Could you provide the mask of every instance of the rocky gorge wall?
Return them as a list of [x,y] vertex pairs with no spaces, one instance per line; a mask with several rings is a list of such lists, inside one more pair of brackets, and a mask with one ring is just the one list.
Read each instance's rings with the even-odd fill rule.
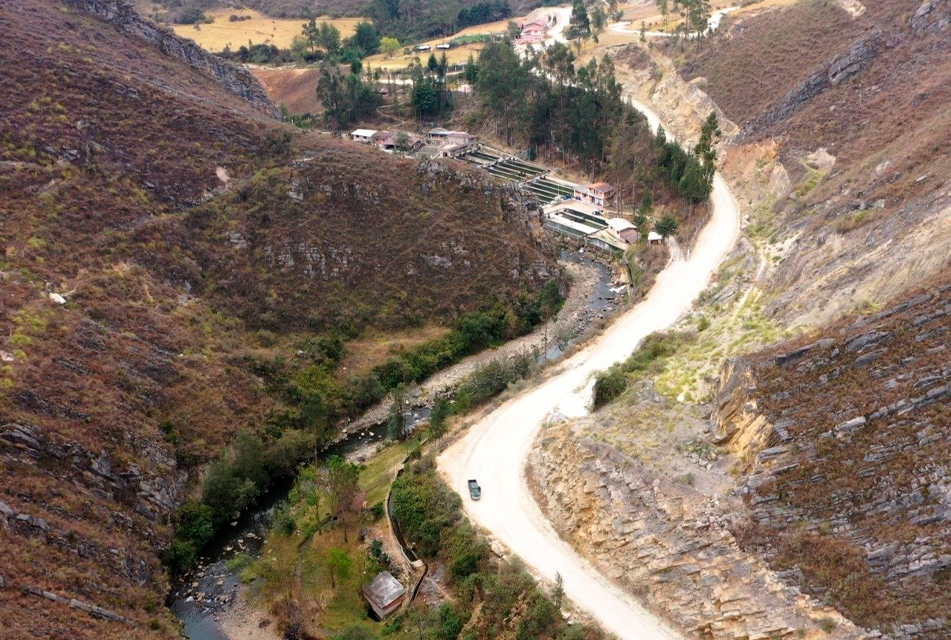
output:
[[892,638],[946,639],[951,631],[949,578],[951,571],[951,452],[948,445],[950,368],[947,352],[951,330],[951,285],[937,285],[915,293],[877,313],[832,328],[820,334],[744,360],[726,365],[718,401],[718,441],[743,454],[747,473],[739,479],[752,523],[741,535],[744,549],[762,551],[787,582],[799,585],[803,591],[836,604],[847,616]]
[[731,530],[744,516],[740,501],[723,492],[729,483],[724,459],[696,447],[686,460],[690,473],[674,475],[672,468],[660,469],[622,451],[624,447],[598,440],[598,424],[588,418],[575,424],[563,423],[545,428],[529,459],[528,476],[539,503],[561,536],[619,585],[691,637],[724,640],[780,638],[861,638],[867,636],[834,611],[801,593],[797,587],[782,583],[756,554],[743,552]]
[[209,53],[196,44],[173,33],[140,16],[129,0],[64,0],[69,4],[111,24],[123,33],[143,40],[147,43],[156,46],[160,51],[212,76],[231,93],[245,99],[264,113],[275,118],[280,118],[280,113],[258,80],[249,72]]

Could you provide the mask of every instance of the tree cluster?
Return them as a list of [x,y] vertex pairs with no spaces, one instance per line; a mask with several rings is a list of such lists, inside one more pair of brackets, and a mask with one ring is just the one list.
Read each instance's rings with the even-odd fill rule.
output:
[[410,102],[417,118],[440,116],[452,109],[452,93],[448,90],[447,81],[448,61],[444,51],[438,60],[434,54],[430,55],[426,66],[416,65],[411,68],[412,89],[410,95]]
[[456,26],[459,30],[470,26],[503,20],[511,16],[511,9],[505,0],[487,0],[489,1],[480,2],[468,8],[461,9],[457,15]]
[[658,5],[661,12],[665,31],[671,13],[678,15],[680,20],[675,31],[677,37],[682,42],[691,37],[695,39],[699,49],[702,38],[708,32],[711,15],[711,5],[709,0],[659,0]]
[[363,21],[357,24],[354,34],[349,38],[342,40],[340,31],[333,25],[325,21],[318,24],[315,18],[311,18],[302,26],[302,35],[312,53],[316,53],[319,47],[326,59],[352,64],[381,50],[381,38],[375,26],[371,22]]
[[[604,637],[599,631],[566,622],[560,611],[564,593],[564,581],[557,581],[550,598],[522,568],[503,560],[496,560],[491,553],[488,541],[463,518],[459,497],[440,480],[430,460],[424,458],[408,467],[392,486],[394,516],[408,539],[423,557],[440,559],[445,566],[449,585],[454,589],[455,599],[441,607],[427,607],[430,617],[413,620],[405,613],[398,614],[387,625],[391,632],[404,626],[425,638],[495,638],[506,635],[499,630],[512,629],[509,635],[518,640],[541,639],[578,639],[599,640]],[[480,606],[480,615],[474,617],[471,612],[475,606]],[[459,635],[464,626],[468,627],[467,636]]]
[[325,122],[334,130],[346,129],[350,124],[370,117],[383,102],[383,98],[375,88],[371,80],[362,76],[360,72],[359,62],[351,64],[350,73],[343,73],[339,65],[326,62],[321,65],[317,88],[317,96],[325,110],[324,114]]
[[542,150],[550,159],[557,156],[565,162],[576,163],[589,173],[600,173],[607,164],[611,140],[616,128],[627,119],[643,127],[643,117],[622,99],[621,88],[615,79],[613,62],[607,56],[599,62],[595,60],[576,70],[574,53],[566,45],[558,43],[540,53],[524,58],[517,55],[509,42],[491,43],[481,51],[478,60],[471,63],[464,74],[474,80],[477,96],[494,122],[497,136],[508,144],[525,143],[534,151]]

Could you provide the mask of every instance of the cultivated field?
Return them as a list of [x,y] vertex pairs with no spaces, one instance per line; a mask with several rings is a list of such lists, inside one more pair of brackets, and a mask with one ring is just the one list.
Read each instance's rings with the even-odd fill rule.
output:
[[[212,24],[190,25],[173,25],[174,30],[180,36],[191,39],[207,50],[217,52],[228,46],[235,49],[250,42],[254,44],[272,44],[280,48],[289,48],[295,36],[301,35],[304,19],[273,19],[250,9],[220,9],[206,11],[206,15],[214,20]],[[333,19],[324,17],[318,18],[318,22],[327,21],[340,30],[342,38],[350,36],[361,18],[343,18]],[[228,20],[231,15],[251,17],[250,19],[235,21]]]

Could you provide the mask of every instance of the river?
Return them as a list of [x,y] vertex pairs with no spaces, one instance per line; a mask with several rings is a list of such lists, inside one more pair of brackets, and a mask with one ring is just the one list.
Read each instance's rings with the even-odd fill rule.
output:
[[[181,622],[184,636],[191,640],[231,640],[218,623],[221,617],[239,598],[241,567],[228,564],[241,554],[256,558],[266,537],[274,510],[287,496],[293,485],[293,478],[284,478],[277,482],[258,501],[254,510],[244,513],[229,527],[224,528],[204,549],[196,567],[174,585],[165,603]],[[597,279],[585,299],[586,312],[581,326],[566,340],[559,341],[553,335],[544,358],[549,361],[556,360],[573,344],[585,337],[587,331],[597,322],[612,315],[623,307],[621,296],[613,286],[611,269],[582,252],[563,250],[559,259],[564,262],[585,263],[597,272]],[[352,433],[322,452],[322,460],[337,455],[362,463],[374,453],[378,444],[386,438],[386,426],[379,424]],[[428,419],[429,408],[416,406],[406,414],[412,425]]]

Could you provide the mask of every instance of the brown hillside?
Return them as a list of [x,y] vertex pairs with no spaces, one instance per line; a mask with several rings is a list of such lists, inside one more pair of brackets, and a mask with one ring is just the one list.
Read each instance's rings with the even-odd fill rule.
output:
[[256,68],[251,71],[265,88],[270,98],[277,104],[284,104],[291,114],[319,114],[323,112],[322,106],[317,98],[316,91],[319,73],[314,69],[276,69]]
[[[764,552],[788,580],[833,605],[858,624],[879,629],[893,637],[931,639],[947,638],[951,600],[951,486],[948,475],[951,458],[948,349],[951,324],[951,286],[947,273],[935,284],[915,290],[879,313],[831,326],[820,334],[786,344],[730,366],[731,373],[720,396],[720,422],[725,438],[736,443],[752,464],[745,483],[753,524],[740,535],[748,546]],[[760,446],[744,445],[757,429],[765,433]]]
[[791,180],[787,189],[777,189],[777,241],[795,238],[790,252],[777,271],[771,308],[796,322],[815,323],[855,310],[856,305],[879,303],[951,265],[951,203],[948,179],[951,174],[951,9],[941,0],[879,0],[864,2],[865,11],[855,17],[832,3],[802,0],[794,6],[740,19],[681,70],[688,79],[706,77],[706,91],[742,131],[734,138],[738,156],[777,144],[777,159]]
[[0,64],[0,240],[0,549],[0,617],[4,638],[175,638],[175,626],[162,606],[167,584],[157,556],[169,539],[170,514],[190,489],[189,478],[242,429],[259,430],[276,403],[241,354],[265,344],[271,357],[294,361],[296,340],[345,315],[353,323],[389,327],[450,318],[539,283],[554,272],[552,260],[532,239],[532,228],[511,192],[444,165],[418,166],[324,137],[303,137],[268,117],[207,69],[82,10],[93,5],[111,17],[115,2],[27,0],[0,9]]

